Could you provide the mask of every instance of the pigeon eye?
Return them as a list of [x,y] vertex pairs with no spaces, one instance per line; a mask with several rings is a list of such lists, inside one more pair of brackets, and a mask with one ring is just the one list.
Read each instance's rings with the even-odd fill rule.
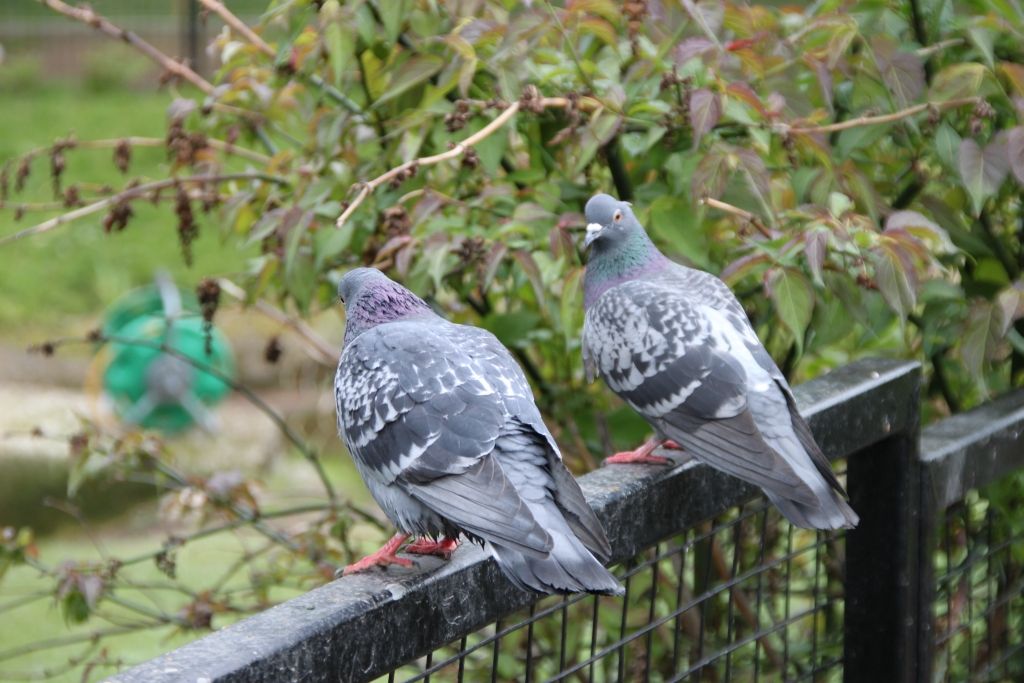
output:
[[621,210],[616,210],[613,216],[613,221],[617,223],[621,221],[623,217]]

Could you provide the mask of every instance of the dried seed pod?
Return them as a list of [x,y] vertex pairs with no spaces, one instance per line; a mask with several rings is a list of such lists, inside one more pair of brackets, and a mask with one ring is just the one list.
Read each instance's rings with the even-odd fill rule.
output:
[[198,226],[194,217],[189,196],[183,186],[179,184],[177,188],[175,203],[175,211],[178,221],[178,234],[184,260],[190,267],[193,261],[192,244],[198,234]]
[[204,321],[208,323],[212,322],[219,305],[221,290],[220,286],[216,279],[212,278],[205,278],[197,284],[196,293],[197,298]]
[[121,139],[114,148],[113,157],[113,161],[116,167],[122,173],[127,173],[130,165],[132,152],[130,144],[127,139]]
[[280,343],[279,337],[275,335],[269,339],[264,350],[264,359],[269,364],[276,364],[283,354],[283,349]]

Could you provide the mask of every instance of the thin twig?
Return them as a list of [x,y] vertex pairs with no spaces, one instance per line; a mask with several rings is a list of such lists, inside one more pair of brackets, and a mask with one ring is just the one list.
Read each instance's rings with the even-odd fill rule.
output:
[[[318,362],[327,366],[336,366],[340,352],[304,321],[289,315],[263,299],[258,299],[251,304],[256,310],[279,323],[291,329],[306,342],[306,347],[311,357]],[[245,291],[235,283],[225,278],[220,278],[218,282],[222,290],[239,301],[246,302],[247,298]]]
[[505,125],[520,110],[520,102],[516,101],[508,105],[504,111],[486,126],[446,151],[441,153],[413,160],[402,164],[369,181],[358,183],[352,187],[360,187],[358,194],[346,208],[336,221],[336,226],[340,228],[371,193],[382,184],[411,169],[423,166],[431,166],[463,155],[466,151],[485,139]]
[[57,13],[82,22],[107,35],[131,45],[169,72],[191,83],[208,95],[213,94],[214,88],[212,84],[186,65],[169,57],[134,33],[117,26],[87,6],[77,7],[71,6],[59,0],[36,0]]
[[782,125],[780,130],[793,134],[829,133],[864,126],[876,125],[901,120],[933,108],[939,111],[977,103],[978,97],[969,97],[950,100],[942,102],[927,102],[888,114],[872,116],[863,116],[836,123],[817,126],[793,127]]
[[91,632],[75,634],[33,642],[0,651],[0,662],[34,652],[58,648],[85,642],[93,642],[106,637],[125,634],[145,629],[165,627],[166,623],[159,622],[155,623],[135,624],[129,626],[121,626],[95,630]]
[[188,183],[197,183],[201,184],[234,180],[261,180],[282,185],[290,185],[290,181],[282,177],[263,173],[251,172],[249,173],[237,173],[187,176],[167,178],[129,188],[109,197],[66,213],[7,236],[0,237],[0,246],[33,235],[44,233],[76,220],[101,211],[122,201],[137,199],[148,192]]
[[699,199],[699,203],[739,217],[747,221],[766,237],[770,238],[773,237],[773,233],[755,214],[720,200],[709,197]]

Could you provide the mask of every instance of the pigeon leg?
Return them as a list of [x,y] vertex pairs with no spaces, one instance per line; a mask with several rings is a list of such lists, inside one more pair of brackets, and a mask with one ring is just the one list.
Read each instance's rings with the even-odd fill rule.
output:
[[669,464],[672,462],[667,458],[650,454],[663,443],[658,437],[653,437],[636,449],[631,451],[619,452],[605,459],[604,464]]
[[384,567],[391,564],[407,567],[413,566],[413,562],[408,559],[397,557],[396,553],[403,543],[409,538],[410,534],[398,533],[377,551],[352,564],[345,567],[342,571],[342,575],[347,575],[365,570],[375,566]]
[[663,448],[671,450],[684,450],[684,447],[671,439],[667,439],[661,443]]
[[432,541],[428,539],[422,539],[418,540],[406,547],[405,551],[409,553],[423,555],[434,555],[448,559],[457,547],[459,543],[458,539],[446,537],[439,541]]

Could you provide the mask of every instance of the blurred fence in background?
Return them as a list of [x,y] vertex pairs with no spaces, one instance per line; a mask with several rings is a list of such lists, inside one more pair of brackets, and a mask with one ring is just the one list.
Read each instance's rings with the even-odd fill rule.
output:
[[[57,14],[36,0],[1,0],[0,5],[0,43],[7,63],[31,59],[41,65],[40,73],[46,78],[79,78],[89,66],[94,54],[121,53],[133,61],[144,62],[141,57],[87,26]],[[88,4],[99,14],[121,27],[134,32],[167,54],[186,59],[201,73],[209,73],[214,61],[205,53],[210,37],[220,30],[221,24],[216,16],[207,17],[195,0],[91,0]],[[249,23],[253,23],[268,5],[267,0],[226,0],[224,4]],[[77,5],[81,0],[66,0],[68,4]]]

